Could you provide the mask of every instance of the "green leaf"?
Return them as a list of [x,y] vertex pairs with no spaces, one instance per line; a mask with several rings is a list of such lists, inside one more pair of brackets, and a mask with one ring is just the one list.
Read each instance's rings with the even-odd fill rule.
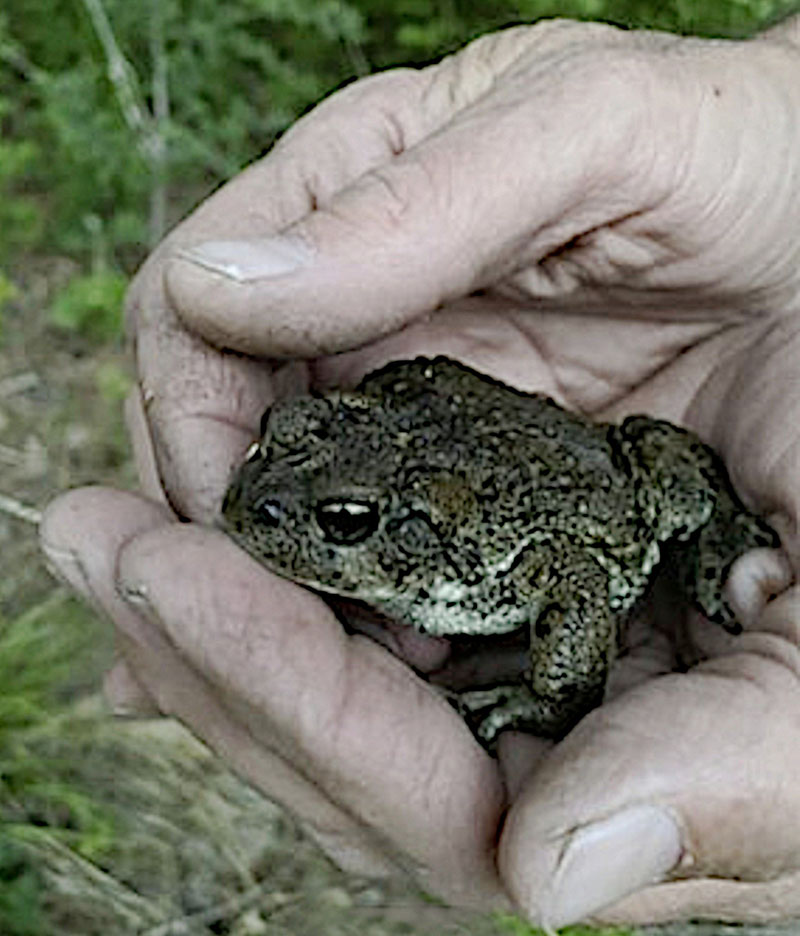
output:
[[127,278],[117,272],[108,271],[74,277],[57,296],[50,309],[51,321],[57,326],[99,343],[115,339],[121,334],[123,301],[127,285]]
[[[497,913],[494,918],[501,930],[511,936],[545,936],[543,931],[531,925],[516,915],[511,914]],[[609,927],[594,927],[578,925],[559,929],[559,936],[632,936],[629,928]]]
[[4,834],[0,826],[0,931],[6,936],[47,936],[49,929],[46,925],[43,913],[43,899],[44,895],[42,882],[36,870],[26,858],[23,849],[15,842]]

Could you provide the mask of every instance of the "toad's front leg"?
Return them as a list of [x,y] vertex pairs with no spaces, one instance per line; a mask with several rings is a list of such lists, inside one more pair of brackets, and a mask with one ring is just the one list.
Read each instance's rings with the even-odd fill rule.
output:
[[618,614],[609,607],[609,574],[593,560],[579,554],[571,556],[558,549],[560,573],[544,567],[538,562],[530,562],[525,571],[528,583],[537,594],[537,612],[530,628],[529,667],[516,685],[505,685],[462,694],[461,700],[481,742],[491,744],[501,730],[508,728],[527,730],[545,737],[560,738],[569,732],[581,718],[602,701],[610,666],[616,654],[618,638]]

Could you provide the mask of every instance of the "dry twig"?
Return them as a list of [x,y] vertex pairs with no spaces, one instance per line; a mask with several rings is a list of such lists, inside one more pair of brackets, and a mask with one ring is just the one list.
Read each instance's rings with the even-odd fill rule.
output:
[[242,915],[246,910],[256,908],[263,914],[270,914],[299,899],[298,895],[272,894],[265,892],[265,884],[259,884],[238,895],[222,903],[199,912],[159,924],[143,932],[140,936],[183,936],[199,925],[207,926]]
[[6,495],[0,494],[0,511],[13,517],[27,522],[36,525],[40,523],[42,514],[38,509],[24,504],[17,500]]

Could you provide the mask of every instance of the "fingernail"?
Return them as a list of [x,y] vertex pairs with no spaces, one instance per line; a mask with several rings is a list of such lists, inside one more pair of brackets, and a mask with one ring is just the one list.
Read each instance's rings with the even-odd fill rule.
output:
[[152,606],[150,601],[147,587],[143,584],[118,581],[116,586],[116,590],[119,597],[136,611],[145,614],[152,611]]
[[660,882],[681,860],[683,850],[679,825],[670,810],[652,805],[640,805],[625,809],[605,819],[579,829],[573,834],[564,851],[555,873],[551,888],[542,901],[542,918],[547,927],[555,929],[574,923],[642,888]]
[[103,693],[114,717],[121,718],[140,718],[153,716],[159,713],[158,707],[132,675],[125,662],[116,663],[107,673],[103,681]]
[[256,241],[209,241],[179,252],[177,257],[236,281],[244,282],[285,275],[309,265],[313,259],[313,251],[302,239],[290,236],[268,238]]
[[40,539],[40,545],[44,558],[44,564],[53,577],[67,585],[86,598],[93,598],[93,596],[85,570],[76,552],[70,549],[58,546]]

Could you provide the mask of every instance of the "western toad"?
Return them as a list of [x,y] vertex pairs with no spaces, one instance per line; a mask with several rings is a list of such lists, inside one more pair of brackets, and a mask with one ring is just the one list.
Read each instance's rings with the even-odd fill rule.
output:
[[264,415],[263,434],[234,478],[223,504],[222,527],[251,554],[275,572],[323,592],[358,599],[393,618],[435,635],[496,635],[523,629],[530,641],[529,666],[516,684],[466,694],[466,709],[479,712],[477,734],[487,742],[503,727],[524,727],[546,736],[560,737],[602,699],[607,675],[630,611],[645,592],[666,547],[687,597],[711,620],[734,632],[738,627],[721,591],[732,561],[752,547],[777,545],[776,533],[740,503],[717,456],[694,435],[667,422],[633,415],[619,425],[592,423],[544,396],[520,392],[454,361],[441,357],[395,362],[365,377],[357,389],[317,393],[279,402]]

